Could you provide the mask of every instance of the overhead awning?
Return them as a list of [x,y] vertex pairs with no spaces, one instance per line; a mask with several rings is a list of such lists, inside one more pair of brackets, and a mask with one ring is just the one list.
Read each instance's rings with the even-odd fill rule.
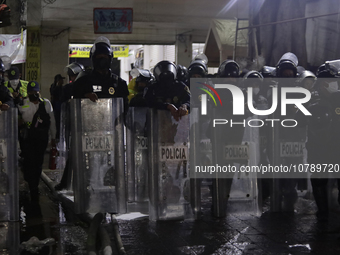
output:
[[[249,23],[248,20],[225,19],[213,19],[210,26],[207,38],[205,44],[204,53],[208,58],[208,63],[209,67],[217,67],[226,59],[233,59],[237,26],[240,28],[244,27],[248,27]],[[237,44],[236,57],[247,57],[248,53],[248,29],[238,30],[237,37]]]

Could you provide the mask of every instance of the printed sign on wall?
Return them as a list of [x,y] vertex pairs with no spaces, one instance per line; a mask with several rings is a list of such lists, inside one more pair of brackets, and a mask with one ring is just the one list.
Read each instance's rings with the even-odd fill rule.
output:
[[40,29],[41,28],[38,27],[34,28],[28,28],[27,35],[27,49],[26,70],[26,74],[25,76],[27,81],[36,81],[40,82],[40,47],[41,43],[40,36]]
[[110,33],[114,34],[119,33],[132,33],[132,21],[133,13],[132,8],[94,8],[93,18],[94,26],[94,33]]

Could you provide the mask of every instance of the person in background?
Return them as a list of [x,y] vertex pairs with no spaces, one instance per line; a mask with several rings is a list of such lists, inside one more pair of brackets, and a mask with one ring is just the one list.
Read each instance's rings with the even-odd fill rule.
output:
[[18,105],[19,113],[22,118],[19,125],[23,126],[21,134],[22,136],[22,148],[23,163],[22,167],[24,178],[28,183],[31,197],[31,203],[39,203],[39,189],[38,187],[45,153],[49,139],[49,131],[51,136],[51,145],[55,147],[55,139],[56,133],[55,122],[52,105],[48,99],[41,98],[39,84],[35,81],[29,81],[27,88],[28,98],[24,99],[23,105]]
[[73,62],[65,67],[64,71],[66,72],[69,78],[69,83],[62,87],[62,89],[61,102],[65,102],[72,98],[72,94],[74,81],[75,81],[79,73],[85,72],[85,69],[83,65],[79,63],[75,62]]
[[27,97],[27,87],[28,81],[20,80],[20,72],[18,68],[14,66],[7,71],[8,73],[8,77],[9,81],[6,81],[4,84],[12,94],[14,101],[15,105],[21,104],[22,106],[23,102],[23,99]]
[[65,77],[61,76],[61,74],[57,74],[54,79],[54,84],[51,88],[50,90],[51,96],[51,101],[54,112],[55,119],[56,123],[56,131],[57,129],[56,139],[59,139],[60,131],[60,121],[61,107],[62,101],[61,101],[63,86]]
[[147,107],[147,102],[145,101],[144,94],[145,88],[150,85],[154,82],[154,77],[150,71],[149,70],[139,69],[136,68],[131,71],[133,72],[138,72],[138,76],[130,82],[128,86],[129,92],[129,97],[128,95],[129,101],[129,106],[134,107]]

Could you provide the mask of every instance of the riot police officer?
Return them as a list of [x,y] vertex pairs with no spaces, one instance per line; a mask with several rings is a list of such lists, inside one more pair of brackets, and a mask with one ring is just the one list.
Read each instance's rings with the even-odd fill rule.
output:
[[96,39],[90,53],[93,69],[91,73],[78,78],[74,83],[73,94],[75,98],[88,98],[94,102],[98,100],[98,98],[115,98],[120,97],[124,99],[124,104],[125,112],[127,112],[128,105],[128,101],[127,97],[129,93],[127,86],[126,81],[122,79],[116,75],[111,71],[111,66],[113,58],[113,52],[110,45],[110,41],[105,37],[101,36]]
[[72,94],[74,82],[76,79],[79,73],[84,72],[85,72],[85,69],[83,65],[79,63],[75,62],[73,62],[65,67],[64,72],[66,72],[69,78],[69,83],[62,87],[61,102],[65,102],[72,98]]
[[228,60],[223,61],[219,67],[218,70],[218,76],[222,78],[238,78],[240,75],[240,67],[238,63],[236,61],[226,59]]
[[[338,82],[339,72],[340,60],[335,61],[328,61],[319,67],[316,73],[318,79],[314,86],[319,96],[313,98],[309,105],[308,109],[312,115],[306,119],[306,123],[308,126],[308,137],[306,145],[307,153],[307,160],[308,164],[339,164],[340,142],[340,136],[339,132],[340,126],[340,94]],[[326,220],[328,216],[328,205],[327,186],[328,180],[327,176],[321,176],[317,173],[312,173],[311,180],[315,202],[318,208],[317,215],[318,219],[322,220]],[[338,180],[338,190],[340,185],[339,178]],[[340,204],[340,198],[338,195],[338,201]]]
[[203,54],[199,54],[201,55],[196,56],[192,62],[190,64],[188,68],[188,85],[190,89],[190,78],[203,78],[207,77],[208,73],[208,67],[207,65],[208,61],[207,57]]
[[298,69],[297,70],[298,64],[298,60],[297,56],[294,53],[288,52],[281,57],[276,66],[276,72],[275,76],[277,77],[284,78],[292,78],[297,77]]
[[147,107],[147,103],[144,97],[144,94],[145,88],[154,82],[154,77],[150,71],[148,70],[140,69],[136,68],[131,71],[131,73],[136,74],[137,74],[137,77],[130,82],[128,86],[129,90],[129,106],[134,107]]
[[299,77],[298,82],[300,86],[306,89],[307,89],[312,92],[314,91],[314,85],[317,79],[316,75],[312,72],[308,70],[304,70],[300,73]]
[[[106,37],[100,36],[95,41],[91,49],[90,56],[93,68],[90,73],[80,72],[73,84],[73,93],[74,98],[88,98],[95,103],[100,98],[115,98],[119,97],[123,98],[124,104],[124,112],[127,113],[128,107],[128,97],[129,93],[126,82],[111,71],[111,66],[113,58],[113,52],[110,45],[110,41]],[[70,177],[71,169],[71,163],[69,157],[66,164],[61,182],[55,186],[55,190],[61,190],[67,187],[68,178]]]
[[184,84],[188,85],[189,83],[188,77],[189,77],[188,69],[185,66],[181,65],[177,65],[177,80],[184,83]]
[[157,109],[169,110],[174,118],[178,121],[181,117],[188,114],[190,109],[190,91],[188,87],[183,83],[177,80],[176,79],[177,72],[175,64],[169,61],[162,61],[157,63],[153,71],[156,81],[154,84],[146,88],[145,97],[149,107]]
[[52,106],[48,99],[41,99],[39,91],[40,91],[38,82],[32,81],[28,83],[27,92],[29,97],[25,99],[22,106],[17,106],[22,117],[22,123],[18,123],[25,127],[21,129],[22,141],[21,147],[23,159],[23,171],[25,180],[27,181],[30,189],[31,202],[36,203],[39,201],[39,191],[38,187],[45,153],[49,138],[49,131],[51,134],[51,145],[55,147],[55,138],[56,134],[55,121]]

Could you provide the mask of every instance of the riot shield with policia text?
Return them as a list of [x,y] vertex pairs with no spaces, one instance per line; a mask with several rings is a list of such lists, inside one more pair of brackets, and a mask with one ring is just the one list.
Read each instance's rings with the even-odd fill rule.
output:
[[169,111],[150,109],[147,116],[148,143],[149,157],[149,220],[167,220],[194,219],[194,210],[192,206],[190,192],[189,152],[188,148],[189,144],[189,131],[190,125],[189,120],[189,116],[183,116],[180,121],[176,122]]
[[86,212],[91,213],[101,212],[122,213],[126,213],[126,199],[124,163],[124,156],[123,99],[118,98],[112,99],[100,99],[95,103],[87,99],[75,99],[71,100],[71,136],[72,164],[74,173],[73,182],[75,209],[76,213],[82,213]]
[[148,180],[147,176],[148,172],[148,141],[146,129],[146,116],[148,108],[144,107],[129,107],[126,119],[126,143],[127,173],[127,178],[128,188],[127,186],[128,194],[128,202],[144,202],[148,201]]

